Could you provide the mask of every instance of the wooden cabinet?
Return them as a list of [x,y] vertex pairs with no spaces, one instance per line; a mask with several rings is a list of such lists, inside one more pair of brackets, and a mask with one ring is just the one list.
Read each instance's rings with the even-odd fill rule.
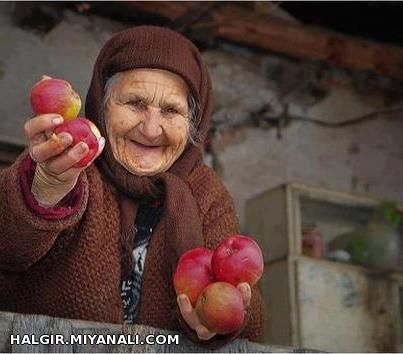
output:
[[288,184],[263,193],[248,201],[246,205],[246,223],[247,233],[256,238],[263,249],[265,260],[265,271],[260,284],[266,306],[265,343],[287,345],[330,351],[349,352],[398,351],[403,349],[402,330],[403,275],[398,269],[391,271],[373,271],[362,266],[308,257],[304,256],[302,250],[302,225],[314,223],[321,233],[326,245],[338,237],[366,225],[379,201],[361,197],[298,185]]

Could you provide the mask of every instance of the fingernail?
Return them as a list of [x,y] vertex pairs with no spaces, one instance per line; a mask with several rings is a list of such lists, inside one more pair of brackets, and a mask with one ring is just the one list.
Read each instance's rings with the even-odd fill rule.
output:
[[178,298],[179,303],[181,306],[185,306],[186,304],[186,298],[182,295],[181,294]]
[[99,145],[102,147],[104,147],[105,143],[105,138],[103,137],[102,136],[99,140]]
[[72,140],[70,136],[70,135],[65,134],[61,134],[60,137],[62,143],[65,144],[69,144]]
[[59,124],[63,123],[63,118],[61,117],[56,117],[52,119],[52,123],[55,124]]
[[77,149],[78,153],[80,154],[84,154],[87,150],[86,144],[82,142],[78,144]]

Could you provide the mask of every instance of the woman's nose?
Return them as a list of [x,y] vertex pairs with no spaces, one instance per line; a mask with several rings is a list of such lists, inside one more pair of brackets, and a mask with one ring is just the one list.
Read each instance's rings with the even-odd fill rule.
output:
[[146,138],[150,141],[152,141],[158,138],[162,133],[162,129],[158,110],[152,108],[145,117],[141,125],[140,126],[140,131],[143,135]]

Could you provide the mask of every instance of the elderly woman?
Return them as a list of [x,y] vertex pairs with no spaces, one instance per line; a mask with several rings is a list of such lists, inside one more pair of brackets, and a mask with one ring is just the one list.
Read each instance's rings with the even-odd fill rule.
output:
[[245,283],[238,285],[248,310],[245,322],[239,332],[224,336],[213,333],[201,324],[186,295],[175,296],[172,279],[178,258],[187,250],[200,246],[214,248],[224,237],[239,232],[232,199],[214,172],[203,163],[201,151],[208,129],[211,111],[210,84],[209,74],[196,47],[180,34],[167,29],[149,26],[139,26],[117,34],[109,40],[99,54],[86,100],[86,116],[98,126],[103,136],[98,154],[86,167],[78,169],[72,166],[88,153],[88,147],[84,142],[72,147],[72,137],[66,133],[60,133],[60,147],[56,148],[45,136],[63,121],[60,116],[49,114],[34,117],[24,124],[30,150],[21,155],[13,165],[0,173],[0,310],[39,314],[105,322],[143,324],[165,329],[184,331],[191,339],[202,345],[218,346],[240,335],[256,342],[261,337],[263,317],[260,296],[256,287],[252,289]]

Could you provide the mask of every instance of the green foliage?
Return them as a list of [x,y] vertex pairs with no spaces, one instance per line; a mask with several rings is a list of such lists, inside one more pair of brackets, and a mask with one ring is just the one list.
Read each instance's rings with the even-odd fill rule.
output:
[[363,265],[367,264],[368,260],[368,238],[366,233],[364,229],[358,229],[353,231],[349,235],[350,239],[346,250],[350,254],[352,263],[357,264]]
[[380,207],[382,211],[384,217],[391,223],[395,225],[400,225],[402,222],[402,215],[400,211],[399,211],[394,203],[390,201],[386,201],[382,203]]

